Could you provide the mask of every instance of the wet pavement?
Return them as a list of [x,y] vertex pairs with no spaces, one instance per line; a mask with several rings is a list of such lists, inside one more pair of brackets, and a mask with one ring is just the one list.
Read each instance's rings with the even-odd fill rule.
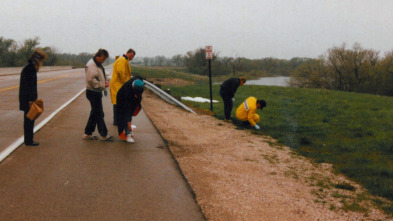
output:
[[[90,105],[84,93],[61,111],[35,134],[35,140],[41,142],[39,147],[30,147],[22,145],[0,163],[0,220],[205,220],[193,196],[190,188],[181,173],[175,161],[169,152],[167,146],[150,120],[142,110],[132,123],[136,126],[135,144],[126,143],[117,137],[117,127],[112,125],[112,107],[109,96],[103,99],[106,123],[110,134],[115,136],[114,142],[106,142],[98,140],[89,141],[81,139],[89,115]],[[19,127],[22,125],[13,125]]]

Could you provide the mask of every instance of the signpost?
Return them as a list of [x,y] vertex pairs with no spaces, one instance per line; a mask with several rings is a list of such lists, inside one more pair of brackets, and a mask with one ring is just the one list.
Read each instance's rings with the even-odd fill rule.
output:
[[210,108],[212,112],[213,110],[212,93],[212,89],[211,74],[211,60],[213,56],[212,50],[212,46],[205,46],[206,58],[208,61],[209,78],[210,92]]

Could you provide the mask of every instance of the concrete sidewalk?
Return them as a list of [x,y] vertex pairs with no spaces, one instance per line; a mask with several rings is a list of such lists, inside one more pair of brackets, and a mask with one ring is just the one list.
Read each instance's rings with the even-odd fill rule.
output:
[[0,220],[201,220],[205,219],[194,199],[190,190],[161,137],[143,111],[132,121],[136,126],[135,144],[129,144],[122,141],[117,137],[117,127],[112,126],[112,105],[109,97],[104,97],[105,120],[110,134],[115,136],[115,141],[111,142],[96,141],[87,141],[82,139],[85,125],[89,116],[90,106],[84,93],[35,134],[35,139],[42,144],[38,147],[29,147],[22,145],[0,164]]

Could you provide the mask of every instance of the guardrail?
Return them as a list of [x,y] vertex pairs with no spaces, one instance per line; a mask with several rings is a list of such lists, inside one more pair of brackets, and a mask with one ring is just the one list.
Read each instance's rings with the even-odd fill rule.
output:
[[167,93],[153,84],[145,80],[144,81],[145,85],[147,88],[151,90],[163,99],[168,102],[168,103],[177,105],[195,114],[196,114],[195,112],[185,105]]

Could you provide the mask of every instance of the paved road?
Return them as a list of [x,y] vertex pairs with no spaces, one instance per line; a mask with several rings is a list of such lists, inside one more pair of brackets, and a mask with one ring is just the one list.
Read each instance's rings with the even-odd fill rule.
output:
[[[117,138],[113,142],[89,141],[81,139],[84,127],[89,115],[89,105],[84,93],[57,115],[35,135],[36,140],[40,142],[40,147],[28,147],[23,145],[15,151],[0,163],[0,220],[205,220],[176,164],[161,137],[143,111],[135,119],[136,131],[135,144],[128,144]],[[67,94],[72,90],[80,90],[75,85],[84,80],[82,75],[74,75],[63,78],[63,83],[51,81],[54,85],[41,84],[39,88],[39,94],[49,94],[48,98],[59,96],[48,92],[57,89]],[[109,97],[104,97],[104,103],[105,117],[110,134],[116,134],[116,127],[111,125],[112,109]],[[71,83],[69,87],[64,88],[60,87],[65,82]],[[11,123],[10,129],[23,126]],[[56,109],[55,105],[48,103],[49,109]],[[2,115],[1,120],[5,122],[17,120],[4,120]],[[58,100],[67,100],[64,95]],[[9,117],[21,116],[10,114]]]
[[[36,121],[36,125],[42,121],[52,113],[73,97],[85,87],[84,76],[84,69],[74,69],[69,70],[50,72],[39,72],[38,77],[38,96],[44,100],[45,111],[40,118]],[[18,75],[0,75],[0,149],[0,153],[14,141],[23,136],[23,112],[19,110],[19,103],[18,99],[19,87],[18,89],[20,76]]]

